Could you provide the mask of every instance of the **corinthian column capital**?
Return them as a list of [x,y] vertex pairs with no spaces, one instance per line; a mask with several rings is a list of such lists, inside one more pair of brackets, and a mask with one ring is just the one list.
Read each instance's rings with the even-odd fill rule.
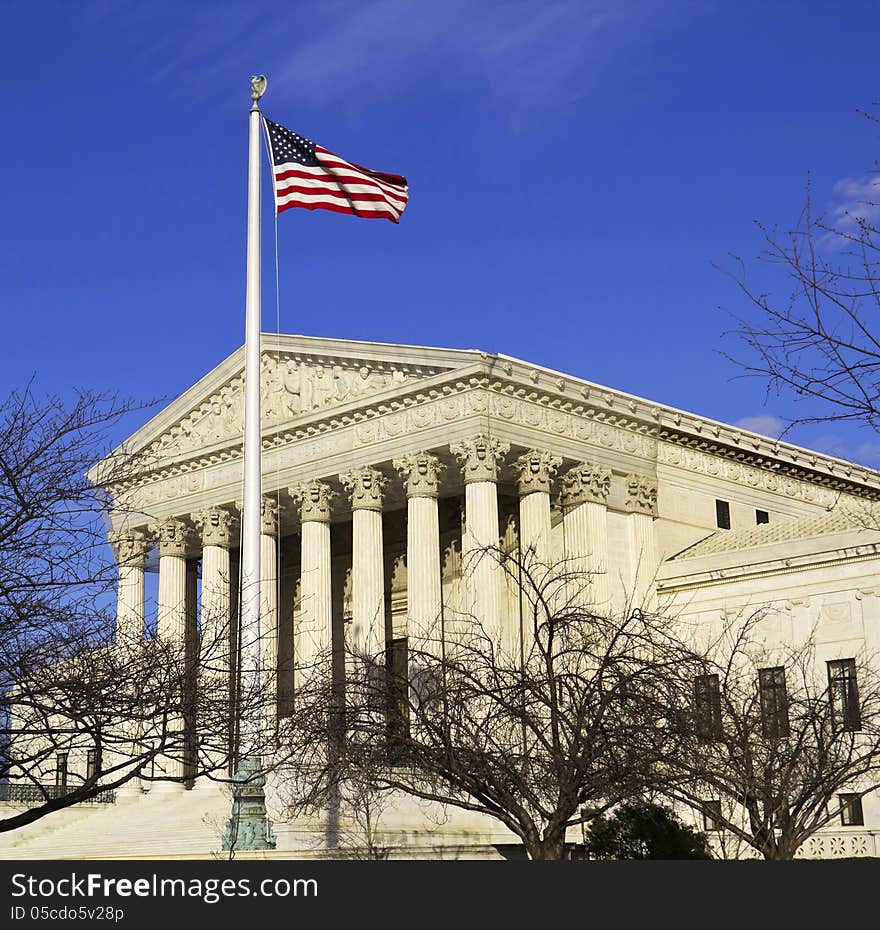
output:
[[628,512],[645,514],[651,516],[657,516],[657,484],[655,480],[643,475],[629,474],[626,478],[627,498],[625,504],[625,508]]
[[612,474],[610,469],[587,462],[583,462],[576,465],[562,476],[562,504],[567,507],[574,506],[587,502],[593,503],[606,504],[611,484]]
[[407,497],[438,497],[440,477],[446,466],[434,455],[424,451],[407,453],[407,454],[393,461],[393,465],[397,469],[405,483]]
[[261,535],[274,536],[278,534],[280,509],[278,501],[275,497],[267,496],[261,497]]
[[349,493],[353,509],[358,509],[382,511],[383,491],[388,479],[376,469],[367,466],[339,475],[339,479]]
[[145,567],[146,557],[151,545],[150,538],[146,532],[139,530],[127,530],[111,534],[109,540],[116,550],[118,564],[142,569]]
[[534,492],[550,492],[553,478],[562,460],[560,456],[546,451],[532,449],[517,458],[513,464],[518,473],[518,493],[522,497]]
[[175,556],[180,557],[185,556],[190,532],[189,526],[181,520],[176,518],[167,518],[150,526],[150,531],[157,541],[159,546],[160,556]]
[[191,514],[191,519],[200,532],[203,546],[216,546],[228,549],[231,543],[231,529],[233,521],[233,515],[226,509],[219,507],[213,507]]
[[510,448],[509,444],[484,434],[479,435],[450,445],[450,451],[459,459],[465,484],[488,481],[493,482],[497,481],[499,466]]
[[300,506],[301,522],[330,522],[330,504],[334,494],[333,489],[328,484],[315,480],[300,483],[288,488],[288,492],[291,496]]

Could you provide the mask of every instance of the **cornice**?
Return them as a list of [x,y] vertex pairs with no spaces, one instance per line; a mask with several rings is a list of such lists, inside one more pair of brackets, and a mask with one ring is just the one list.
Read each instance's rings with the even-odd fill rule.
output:
[[750,579],[792,574],[863,562],[876,561],[880,552],[880,544],[863,544],[846,551],[824,556],[808,553],[789,558],[776,559],[754,564],[743,564],[726,568],[710,570],[683,577],[666,579],[658,582],[658,595],[668,596],[725,584],[730,584]]
[[[481,390],[555,410],[667,444],[700,452],[776,475],[873,500],[880,499],[880,473],[861,466],[709,420],[569,376],[503,356],[495,356],[470,350],[447,350],[469,364],[332,407],[311,411],[264,430],[263,444],[265,451],[454,395]],[[188,457],[160,460],[142,474],[148,479],[135,484],[142,485],[242,457],[239,437],[202,448]],[[211,373],[224,375],[224,366],[230,365],[233,377],[240,350]],[[301,355],[317,361],[323,357],[316,347],[302,350]],[[378,361],[367,352],[372,343],[352,343],[364,349],[359,359]],[[157,425],[155,435],[162,435],[158,426],[165,411],[150,422]],[[205,396],[201,394],[189,398],[193,406]],[[174,403],[178,415],[164,425],[180,420],[178,401]],[[291,354],[291,345],[277,345],[279,349]],[[429,360],[436,364],[444,349]],[[211,389],[224,382],[213,378]],[[341,355],[326,355],[327,363]],[[208,376],[198,383],[207,387]],[[275,348],[264,344],[264,352]],[[399,353],[393,358],[401,364]]]
[[643,433],[661,441],[702,451],[734,461],[839,490],[880,499],[880,473],[864,466],[725,424],[571,376],[502,355],[490,356],[492,371],[502,370],[508,379],[532,384],[534,393],[553,397],[557,403],[573,403],[572,411],[621,428]]

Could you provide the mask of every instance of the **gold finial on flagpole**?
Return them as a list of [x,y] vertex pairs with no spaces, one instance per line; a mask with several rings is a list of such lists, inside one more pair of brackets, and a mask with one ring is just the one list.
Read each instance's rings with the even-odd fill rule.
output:
[[251,93],[254,108],[258,108],[258,102],[265,92],[267,87],[267,79],[265,75],[255,75],[251,77]]

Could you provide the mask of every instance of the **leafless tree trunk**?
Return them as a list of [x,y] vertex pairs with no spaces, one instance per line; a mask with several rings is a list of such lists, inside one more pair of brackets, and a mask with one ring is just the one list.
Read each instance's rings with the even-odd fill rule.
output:
[[521,559],[494,548],[483,553],[521,582],[525,601],[530,605],[523,636],[524,654],[510,655],[472,618],[461,633],[446,642],[410,642],[408,675],[398,680],[382,656],[350,652],[344,716],[344,737],[333,756],[308,749],[326,742],[327,714],[320,710],[327,692],[299,693],[295,702],[299,715],[293,726],[299,745],[311,752],[297,780],[307,789],[303,801],[320,804],[327,785],[363,778],[380,790],[400,792],[438,805],[488,815],[521,839],[531,859],[562,859],[568,829],[665,778],[656,764],[655,709],[664,704],[668,665],[689,659],[672,639],[668,624],[640,612],[610,617],[586,609],[568,594],[585,590],[584,579],[560,566],[539,566],[530,553]]
[[[68,403],[56,397],[39,397],[30,385],[0,403],[0,781],[7,796],[30,805],[0,818],[0,831],[16,829],[72,804],[96,799],[138,778],[145,785],[158,780],[190,781],[199,775],[225,781],[230,760],[230,697],[228,683],[229,617],[208,618],[200,636],[175,644],[116,629],[117,564],[107,540],[104,493],[86,478],[87,469],[102,460],[102,485],[123,484],[143,466],[142,460],[122,449],[111,451],[108,432],[128,414],[141,408],[112,396],[79,391]],[[253,694],[236,695],[238,712],[261,714],[276,685],[273,679]],[[79,760],[66,771],[59,767],[65,753]],[[279,755],[267,745],[267,759],[273,765]]]
[[810,836],[840,815],[840,793],[861,796],[876,789],[880,762],[880,683],[875,668],[864,655],[836,664],[818,663],[812,640],[798,646],[784,644],[770,652],[759,636],[761,612],[735,620],[704,653],[693,655],[698,675],[665,692],[678,700],[663,714],[668,726],[679,731],[679,739],[669,742],[677,751],[665,760],[672,777],[666,789],[668,796],[703,813],[731,836],[748,845],[765,859],[791,859]]
[[735,314],[737,326],[733,334],[739,338],[744,350],[724,353],[746,373],[764,382],[769,390],[795,399],[802,411],[791,423],[850,421],[880,429],[880,231],[876,223],[880,201],[880,181],[873,175],[860,199],[851,209],[830,219],[814,212],[809,188],[804,209],[791,230],[757,224],[764,241],[763,263],[775,269],[786,290],[774,295],[753,284],[745,262],[737,257],[735,268],[726,270],[746,300],[746,309]]

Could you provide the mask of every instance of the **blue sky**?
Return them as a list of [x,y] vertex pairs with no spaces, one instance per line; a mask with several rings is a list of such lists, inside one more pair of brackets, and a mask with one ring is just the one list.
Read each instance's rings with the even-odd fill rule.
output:
[[[264,71],[270,79],[263,112],[354,162],[408,175],[411,199],[400,226],[323,212],[289,211],[278,219],[282,332],[499,351],[729,422],[747,420],[767,429],[793,412],[789,399],[769,398],[720,357],[729,310],[742,309],[736,290],[712,264],[729,264],[731,252],[751,260],[761,249],[753,220],[788,224],[801,207],[808,171],[818,207],[839,211],[863,184],[878,154],[878,130],[854,112],[878,99],[876,43],[880,13],[876,3],[509,0],[494,2],[379,0],[275,3],[96,0],[92,2],[1,3],[4,146],[0,147],[4,229],[0,282],[4,322],[2,389],[22,384],[34,372],[42,389],[115,388],[138,399],[179,394],[243,342],[246,145],[249,76]],[[851,427],[798,429],[791,440],[880,466],[880,439]],[[267,183],[264,213],[264,329],[275,330],[271,200]]]

